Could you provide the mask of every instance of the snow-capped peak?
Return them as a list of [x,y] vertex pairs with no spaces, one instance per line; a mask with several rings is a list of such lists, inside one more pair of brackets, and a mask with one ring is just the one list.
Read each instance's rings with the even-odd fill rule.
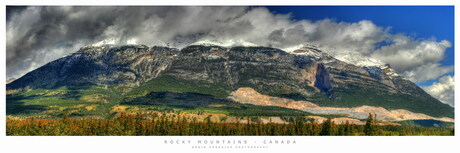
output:
[[329,63],[338,61],[337,59],[330,55],[326,53],[325,53],[314,46],[308,45],[304,45],[300,48],[295,50],[287,51],[290,52],[292,54],[298,55],[309,56],[313,58],[317,61],[324,63]]
[[365,66],[375,66],[384,65],[384,63],[376,59],[366,56],[363,55],[359,53],[353,52],[339,52],[332,56],[344,62],[358,66],[364,67]]
[[[350,51],[338,50],[335,48],[328,48],[328,47],[321,44],[314,45],[312,44],[307,44],[303,45],[295,46],[292,47],[284,48],[287,52],[299,54],[299,52],[296,53],[295,51],[300,50],[304,50],[306,49],[310,51],[304,54],[308,54],[312,56],[330,56],[338,60],[351,64],[362,67],[367,66],[375,66],[384,65],[384,63],[376,59],[366,56],[362,55],[361,53]],[[320,55],[315,53],[320,52]]]
[[[319,45],[303,45],[299,46],[296,46],[284,49],[288,52],[299,55],[305,55],[314,57],[319,61],[324,63],[328,63],[333,61],[331,59],[338,60],[351,64],[362,67],[369,66],[375,66],[384,65],[384,63],[378,60],[361,54],[356,52],[346,51],[328,52],[326,47],[324,49]],[[301,49],[292,49],[295,47],[299,47]],[[329,59],[325,61],[324,62],[325,59]]]
[[[389,64],[384,64],[386,65],[379,65],[378,67],[387,75],[391,77],[394,77],[401,76],[393,70]],[[405,79],[404,76],[403,79]]]
[[401,76],[395,72],[394,69],[391,68],[389,64],[386,64],[377,59],[375,59],[371,57],[365,56],[359,53],[355,52],[340,52],[335,55],[332,55],[337,59],[347,63],[362,67],[369,67],[367,68],[373,67],[377,67],[381,69],[387,76],[392,77],[394,77]]
[[292,54],[300,55],[309,56],[313,58],[317,61],[322,63],[327,64],[338,61],[340,61],[357,66],[362,67],[369,71],[379,71],[384,73],[390,77],[395,77],[400,76],[391,68],[389,64],[385,64],[379,60],[361,54],[356,52],[347,51],[333,52],[330,55],[326,52],[322,51],[321,46],[315,45],[303,45],[299,46],[294,46],[300,48],[294,50],[293,47],[289,48],[286,48],[286,51]]
[[209,40],[203,40],[190,44],[193,45],[208,45],[215,46],[230,47],[239,46],[252,47],[261,46],[254,43],[241,40],[229,40],[225,41]]

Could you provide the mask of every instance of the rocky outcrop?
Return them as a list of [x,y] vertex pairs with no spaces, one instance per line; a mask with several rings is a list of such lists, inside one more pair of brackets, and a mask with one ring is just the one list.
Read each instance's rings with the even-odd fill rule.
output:
[[315,108],[320,107],[310,102],[304,101],[296,101],[291,99],[275,97],[270,96],[261,94],[253,89],[251,88],[244,87],[232,92],[228,98],[233,100],[234,101],[242,103],[249,104],[267,106],[276,106],[302,110],[303,109]]
[[332,87],[332,86],[329,73],[326,69],[324,65],[323,64],[319,64],[317,68],[317,71],[315,76],[314,87],[315,87],[322,91],[330,96],[331,96],[330,91],[331,93]]

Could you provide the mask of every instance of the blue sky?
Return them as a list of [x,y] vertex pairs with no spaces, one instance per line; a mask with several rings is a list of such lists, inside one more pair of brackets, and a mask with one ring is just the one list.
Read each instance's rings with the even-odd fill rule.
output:
[[[301,20],[305,19],[315,21],[321,20],[328,18],[338,22],[358,22],[362,20],[369,20],[381,27],[391,27],[391,33],[395,34],[400,33],[422,40],[435,38],[438,41],[443,40],[447,40],[452,43],[452,47],[446,49],[445,58],[440,63],[445,66],[450,65],[454,65],[454,6],[274,6],[272,7],[268,7],[271,12],[278,14],[291,14],[294,20]],[[417,85],[424,86],[430,85],[436,80],[430,80]],[[455,72],[452,72],[445,75],[453,75]]]

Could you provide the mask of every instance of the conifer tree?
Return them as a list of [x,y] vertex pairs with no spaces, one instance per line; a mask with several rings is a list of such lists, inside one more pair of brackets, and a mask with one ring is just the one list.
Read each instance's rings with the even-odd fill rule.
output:
[[351,128],[353,128],[349,122],[348,119],[345,124],[344,132],[346,136],[347,134],[348,136],[353,135],[353,129]]
[[322,128],[320,134],[321,135],[333,135],[333,131],[332,126],[333,128],[333,123],[331,119],[332,118],[328,118],[325,122],[322,123]]
[[376,127],[376,123],[375,123],[376,121],[374,117],[370,112],[369,115],[366,121],[365,127],[364,130],[365,135],[372,136],[376,135],[377,131]]

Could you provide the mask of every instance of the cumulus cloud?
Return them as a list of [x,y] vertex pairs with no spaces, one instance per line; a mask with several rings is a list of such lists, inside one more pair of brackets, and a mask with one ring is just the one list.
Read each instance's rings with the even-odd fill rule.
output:
[[[326,19],[316,21],[304,20],[292,20],[290,14],[275,14],[263,7],[128,7],[110,7],[106,6],[98,7],[52,7],[29,7],[15,11],[9,11],[7,22],[7,78],[17,77],[50,61],[76,51],[80,47],[91,44],[143,44],[151,46],[156,45],[167,45],[180,48],[199,41],[209,40],[226,44],[239,44],[246,42],[264,46],[270,46],[285,49],[294,49],[305,44],[316,44],[330,54],[337,55],[347,52],[352,52],[375,58],[389,64],[399,73],[416,82],[421,82],[433,79],[452,71],[452,67],[442,67],[438,62],[444,58],[444,51],[452,45],[449,41],[419,40],[400,34],[390,34],[390,28],[376,26],[372,21],[364,20],[354,23],[342,22]],[[377,43],[386,42],[390,45],[383,46],[376,49]],[[429,73],[423,73],[423,68],[434,70]]]
[[445,51],[447,48],[451,47],[451,43],[445,40],[438,42],[434,40],[413,40],[413,38],[401,35],[395,35],[391,37],[393,44],[388,46],[384,46],[377,50],[373,51],[371,56],[380,60],[384,62],[392,64],[393,67],[396,71],[403,72],[407,70],[412,70],[417,68],[428,63],[434,63],[444,59]]
[[401,74],[410,80],[411,80],[415,82],[423,82],[429,80],[433,80],[437,79],[444,74],[451,72],[454,70],[454,66],[441,66],[441,64],[437,63],[428,63],[407,71],[405,71]]
[[425,91],[442,102],[448,104],[453,107],[454,107],[454,86],[455,88],[454,77],[452,76],[444,76],[439,79],[439,82],[434,83],[430,86],[422,87]]

